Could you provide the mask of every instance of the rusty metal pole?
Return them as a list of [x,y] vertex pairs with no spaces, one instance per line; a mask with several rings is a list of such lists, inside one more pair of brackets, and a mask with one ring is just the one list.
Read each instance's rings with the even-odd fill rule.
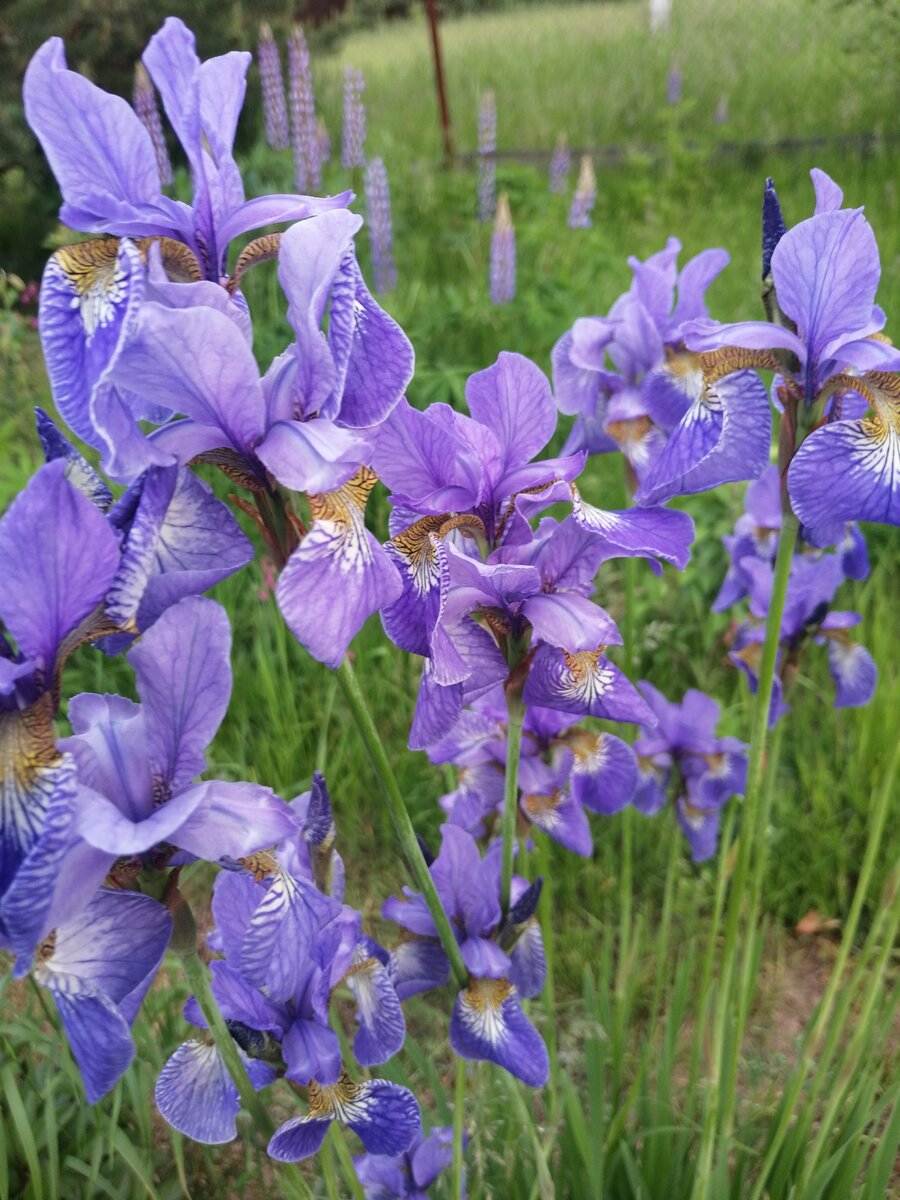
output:
[[445,165],[449,168],[454,165],[454,149],[452,125],[447,96],[446,85],[438,25],[438,9],[437,0],[424,0],[430,28],[434,63],[435,85],[437,94],[442,135]]

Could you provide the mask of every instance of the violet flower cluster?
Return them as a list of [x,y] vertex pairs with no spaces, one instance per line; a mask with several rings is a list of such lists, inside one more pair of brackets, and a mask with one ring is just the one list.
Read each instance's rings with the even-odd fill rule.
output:
[[366,209],[372,255],[372,262],[375,290],[382,294],[396,289],[397,275],[396,263],[394,259],[390,189],[385,164],[381,158],[372,158],[367,165],[365,177],[365,191]]
[[366,111],[363,97],[365,83],[362,71],[349,65],[345,68],[344,79],[342,144],[341,164],[344,168],[350,170],[363,167],[365,163]]
[[478,171],[477,194],[477,217],[480,222],[490,221],[494,217],[496,206],[496,174],[497,118],[495,97],[493,91],[487,91],[482,98],[478,115]]
[[[783,694],[811,645],[826,646],[828,666],[835,685],[835,707],[855,707],[869,703],[877,682],[877,668],[867,649],[852,638],[850,630],[862,621],[860,613],[832,610],[835,594],[845,580],[864,580],[870,573],[865,537],[855,523],[848,523],[832,551],[822,549],[802,536],[790,567],[786,603],[780,631],[777,669],[770,713],[770,724],[774,725],[788,708]],[[775,561],[783,518],[779,472],[773,464],[747,490],[744,513],[738,520],[733,534],[723,539],[729,555],[729,568],[712,610],[721,612],[747,599],[750,615],[736,629],[729,658],[745,674],[752,692],[756,690],[765,626],[772,595]]]
[[516,284],[516,250],[515,231],[509,206],[508,195],[503,192],[498,203],[491,240],[489,271],[490,297],[493,305],[502,305],[510,302],[515,298]]
[[590,228],[592,224],[592,214],[596,201],[597,193],[596,178],[592,160],[590,156],[585,154],[581,157],[578,177],[570,208],[568,219],[568,225],[572,228]]
[[[685,569],[694,532],[692,518],[663,502],[732,481],[757,478],[719,605],[749,598],[751,614],[733,656],[749,672],[771,589],[776,500],[786,526],[785,486],[810,548],[796,557],[781,636],[785,670],[806,640],[827,641],[841,703],[860,703],[875,681],[864,652],[848,639],[855,614],[828,612],[840,579],[866,570],[856,519],[898,521],[898,357],[878,336],[877,251],[866,221],[819,172],[817,215],[786,233],[773,191],[767,192],[763,274],[773,320],[722,326],[706,320],[705,291],[728,257],[708,250],[677,271],[678,242],[642,263],[632,259],[633,285],[606,316],[580,320],[553,351],[555,389],[530,359],[506,352],[466,381],[467,414],[440,403],[419,412],[405,398],[414,360],[407,336],[371,296],[356,260],[351,197],[266,196],[247,201],[232,150],[250,56],[233,53],[201,63],[187,27],[171,18],[150,42],[143,60],[189,163],[192,203],[163,195],[152,136],[128,104],[67,69],[61,41],[52,38],[35,55],[25,77],[26,112],[60,183],[63,221],[95,238],[55,252],[41,283],[40,330],[56,409],[125,492],[114,501],[110,486],[41,411],[37,425],[46,460],[0,521],[0,945],[53,996],[92,1103],[113,1087],[135,1054],[130,1027],[161,963],[183,904],[178,871],[199,858],[215,864],[212,992],[256,1090],[282,1079],[305,1092],[306,1111],[285,1121],[268,1144],[273,1158],[295,1162],[316,1152],[336,1119],[361,1137],[360,1180],[373,1194],[422,1195],[446,1162],[446,1131],[423,1134],[418,1102],[406,1088],[356,1072],[388,1061],[404,1044],[404,1000],[455,980],[448,1042],[458,1057],[491,1061],[533,1087],[547,1080],[548,1050],[522,1003],[540,994],[547,968],[537,909],[543,882],[513,875],[506,773],[525,838],[536,828],[582,856],[592,851],[587,812],[657,811],[669,793],[696,860],[714,852],[721,806],[745,785],[743,744],[717,735],[718,705],[698,691],[673,705],[647,683],[635,688],[608,652],[623,640],[596,596],[608,560],[633,557]],[[377,611],[389,638],[423,668],[408,744],[460,769],[437,856],[382,913],[402,931],[391,949],[374,942],[347,903],[329,794],[322,778],[289,804],[259,783],[207,778],[207,751],[225,715],[231,689],[231,631],[224,609],[201,593],[247,564],[254,552],[230,511],[189,468],[200,462],[225,472],[279,572],[275,597],[290,631],[315,659],[338,668],[361,625]],[[199,1032],[174,1051],[156,1085],[157,1106],[169,1122],[200,1142],[232,1140],[240,1097],[196,997],[185,1012]],[[240,288],[246,271],[275,259],[291,341],[263,371],[252,354],[252,314]],[[589,453],[627,447],[638,505],[612,512],[590,503],[577,484]],[[64,692],[66,660],[83,643],[127,658],[137,696]],[[348,74],[344,166],[363,164],[361,76]],[[379,477],[390,491],[390,539],[383,545],[365,525],[366,502]],[[766,476],[772,425],[767,394],[754,369],[772,368],[782,434],[780,471]],[[332,1026],[334,996],[355,1000],[354,1066]],[[636,743],[579,722],[586,717],[639,726]],[[562,454],[550,454],[560,409],[578,418]],[[230,243],[266,225],[291,225],[248,242],[227,274]],[[516,770],[506,760],[520,726],[525,742]],[[579,203],[586,216],[593,202],[584,178]],[[310,94],[304,137],[316,135]],[[57,728],[65,695],[69,734]]]
[[258,52],[258,64],[261,84],[266,137],[268,145],[275,150],[288,149],[289,142],[288,118],[280,54],[270,26],[266,21],[260,25]]
[[295,165],[295,186],[301,190],[318,190],[321,185],[321,166],[310,54],[304,32],[300,26],[295,26],[288,42],[290,136]]

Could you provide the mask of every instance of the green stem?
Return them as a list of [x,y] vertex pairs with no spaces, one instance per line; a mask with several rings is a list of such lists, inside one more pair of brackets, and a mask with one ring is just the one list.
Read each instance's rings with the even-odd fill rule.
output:
[[636,617],[635,608],[635,591],[637,560],[633,558],[625,558],[625,603],[623,627],[624,655],[624,672],[630,679],[634,670]]
[[[758,835],[764,788],[764,756],[782,622],[791,567],[798,534],[798,521],[792,513],[786,512],[783,517],[752,719],[746,788],[736,865],[729,896],[718,993],[711,1042],[711,1058],[702,1132],[692,1200],[706,1200],[713,1173],[713,1158],[721,1116],[723,1065],[732,1014],[732,995],[739,944],[740,919],[747,886],[754,836]],[[747,919],[755,926],[757,913],[751,912]]]
[[250,1081],[236,1045],[228,1029],[211,989],[208,971],[195,950],[181,956],[185,978],[201,1010],[216,1044],[217,1049],[239,1094],[242,1106],[247,1110],[258,1130],[269,1140],[274,1132],[274,1125],[265,1107]]
[[[340,1200],[340,1194],[338,1190],[332,1137],[327,1136],[322,1147],[320,1159],[328,1200]],[[334,1134],[334,1126],[329,1131],[329,1135]]]
[[464,1184],[464,1112],[466,1089],[466,1065],[464,1059],[456,1057],[453,1121],[453,1140],[452,1185],[451,1192],[452,1200],[461,1200],[464,1194],[463,1188]]
[[539,853],[539,874],[544,878],[539,905],[539,911],[545,955],[546,971],[543,998],[547,1021],[545,1034],[550,1065],[551,1099],[551,1121],[559,1114],[559,1084],[557,1020],[555,1001],[555,944],[553,918],[553,900],[552,873],[550,859],[550,838],[546,833],[538,837]]
[[335,1121],[330,1131],[330,1140],[333,1146],[340,1164],[342,1177],[354,1199],[355,1200],[365,1200],[365,1191],[356,1174],[352,1156],[346,1142],[343,1130]]
[[516,834],[516,824],[518,809],[518,774],[525,707],[517,695],[507,693],[507,733],[503,807],[501,821],[502,850],[501,859],[500,899],[502,913],[505,918],[509,909]]
[[415,881],[432,917],[438,937],[450,963],[452,973],[458,988],[466,988],[468,981],[468,974],[448,916],[439,896],[418,841],[394,772],[350,661],[346,657],[335,673],[339,685],[350,708],[383,790],[394,826]]

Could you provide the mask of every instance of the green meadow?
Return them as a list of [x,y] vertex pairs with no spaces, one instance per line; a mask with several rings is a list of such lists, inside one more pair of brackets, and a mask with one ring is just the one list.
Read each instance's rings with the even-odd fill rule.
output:
[[[790,711],[769,743],[765,783],[771,794],[759,912],[742,969],[757,982],[742,1044],[727,1043],[736,1105],[707,1168],[698,1155],[711,1104],[709,1022],[718,973],[720,914],[735,854],[695,867],[670,808],[650,820],[633,811],[591,820],[596,852],[585,862],[538,838],[528,865],[548,878],[542,905],[553,980],[529,1011],[551,1046],[552,1083],[538,1094],[482,1063],[466,1072],[467,1182],[469,1197],[622,1200],[875,1200],[899,1196],[900,1100],[900,961],[896,947],[900,852],[898,763],[900,554],[894,529],[867,527],[872,573],[863,583],[844,583],[837,606],[864,614],[859,634],[880,667],[878,693],[866,709],[836,711],[823,651],[802,661],[789,686]],[[323,190],[364,189],[338,163],[343,65],[361,67],[366,79],[369,154],[383,156],[391,180],[398,290],[381,300],[409,334],[418,360],[410,401],[462,403],[466,377],[509,349],[549,367],[551,346],[579,315],[604,313],[630,282],[628,255],[643,258],[678,236],[686,258],[709,246],[725,246],[732,262],[707,295],[713,317],[759,318],[759,214],[764,177],[773,175],[789,225],[813,212],[809,167],[821,166],[843,187],[847,205],[864,206],[879,243],[888,335],[900,300],[900,216],[896,178],[900,81],[895,62],[897,5],[799,0],[675,0],[670,30],[651,38],[645,4],[628,2],[529,6],[443,22],[442,31],[458,151],[474,150],[480,95],[493,88],[498,111],[498,187],[508,193],[517,235],[518,291],[511,305],[493,308],[487,286],[490,228],[475,221],[475,167],[443,168],[425,21],[419,18],[357,34],[312,60],[318,101],[335,149]],[[139,1056],[110,1097],[89,1109],[47,995],[6,973],[0,980],[0,1200],[296,1195],[247,1123],[232,1146],[200,1148],[170,1131],[153,1108],[152,1088],[162,1063],[189,1032],[180,1010],[187,993],[174,958],[153,989],[134,1029]],[[291,799],[322,769],[331,788],[351,904],[361,909],[373,936],[392,936],[379,917],[381,902],[410,880],[361,741],[329,670],[309,659],[283,627],[259,559],[214,590],[234,623],[234,697],[209,759],[217,778],[259,780]],[[697,686],[722,704],[721,732],[749,740],[751,697],[726,656],[735,614],[709,612],[727,563],[721,541],[742,509],[743,484],[677,502],[696,519],[697,537],[688,570],[655,576],[640,560],[633,574],[634,679],[647,679],[672,699]],[[388,643],[374,618],[353,643],[354,663],[419,834],[434,844],[452,773],[405,749],[419,666]],[[0,350],[5,388],[0,406],[0,510],[39,463],[31,409],[50,404],[37,338],[6,285],[0,293]],[[433,1124],[451,1122],[455,1067],[445,1040],[450,991],[410,1001],[408,1044],[380,1073],[414,1088]],[[567,228],[568,196],[549,193],[548,154],[561,132],[573,147],[617,148],[595,156],[599,192],[591,230]],[[246,287],[263,365],[289,341],[273,266],[251,272]],[[67,674],[66,691],[132,691],[126,665],[82,647]],[[247,194],[292,190],[291,156],[267,149],[261,132],[243,162]],[[358,1146],[349,1134],[301,1171],[316,1196],[354,1196],[345,1165]],[[625,504],[621,462],[611,457],[592,460],[582,490],[591,502],[611,509]],[[622,622],[627,576],[620,560],[602,567],[596,599]],[[387,499],[378,491],[367,513],[371,529],[386,537]],[[682,102],[666,105],[666,77],[674,61],[682,75]],[[187,884],[200,909],[210,881],[201,865]],[[22,220],[8,179],[0,222]],[[725,835],[741,833],[741,802],[731,800]],[[289,1089],[274,1090],[281,1118],[297,1110]],[[870,839],[872,810],[889,812],[881,838]],[[438,1200],[452,1196],[449,1173],[432,1188]],[[359,239],[364,272],[371,261],[365,228]],[[245,4],[246,45],[256,41]]]

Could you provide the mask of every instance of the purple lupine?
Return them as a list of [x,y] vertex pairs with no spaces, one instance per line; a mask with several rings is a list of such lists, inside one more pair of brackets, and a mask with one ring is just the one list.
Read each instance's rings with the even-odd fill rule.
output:
[[290,133],[295,165],[295,186],[302,191],[318,189],[321,185],[321,169],[309,48],[302,29],[299,25],[294,27],[288,45]]
[[693,689],[686,693],[681,704],[670,702],[651,684],[643,680],[639,686],[656,719],[656,725],[642,730],[642,736],[633,744],[638,763],[639,781],[633,800],[634,806],[647,815],[656,814],[666,802],[668,785],[674,778],[678,789],[675,801],[677,818],[689,842],[694,861],[704,861],[715,853],[721,809],[731,796],[744,794],[747,768],[746,746],[736,738],[714,736],[720,713],[719,705],[712,697]]
[[[687,323],[683,332],[686,345],[703,356],[705,378],[748,366],[777,370],[773,393],[785,415],[783,430],[812,429],[800,443],[787,445],[787,487],[794,512],[805,526],[820,531],[862,519],[900,525],[900,353],[878,335],[886,320],[875,300],[881,265],[874,235],[861,209],[842,208],[843,192],[823,171],[812,169],[817,205],[813,216],[786,231],[772,186],[768,184],[764,209],[763,274],[774,288],[773,320],[721,324],[703,319]],[[865,418],[866,407],[873,409],[873,417]]]
[[673,106],[680,104],[682,96],[682,76],[680,68],[676,60],[673,60],[667,76],[666,87],[666,101],[668,105]]
[[289,143],[288,119],[282,70],[279,50],[268,21],[260,25],[258,53],[258,63],[260,75],[267,143],[272,148],[278,150],[288,149]]
[[516,250],[515,231],[512,220],[507,194],[503,191],[498,203],[491,240],[489,274],[491,302],[495,305],[507,304],[514,299],[516,290]]
[[155,91],[149,75],[143,64],[139,62],[135,68],[133,95],[133,108],[152,139],[161,185],[170,186],[173,182],[173,174]]
[[718,101],[714,115],[714,122],[719,125],[723,125],[727,123],[729,118],[727,97],[723,93]]
[[319,159],[320,165],[324,167],[330,162],[332,153],[331,140],[328,130],[323,117],[317,117],[316,132]]
[[362,71],[346,65],[344,76],[342,147],[342,166],[349,170],[363,167],[365,163],[366,111],[363,96],[365,83]]
[[568,189],[571,163],[571,155],[565,135],[561,134],[557,141],[551,160],[550,169],[550,189],[551,193],[564,195]]
[[477,211],[478,221],[485,222],[491,220],[494,216],[496,205],[496,168],[497,122],[495,97],[492,90],[483,94],[478,116],[478,168]]
[[370,239],[375,290],[380,293],[394,291],[397,281],[397,273],[393,253],[391,204],[388,177],[382,158],[373,158],[367,164],[364,183],[367,219]]
[[572,228],[590,228],[592,224],[591,214],[595,205],[597,193],[596,178],[591,157],[585,154],[581,156],[578,180],[571,204],[568,220],[568,225]]

